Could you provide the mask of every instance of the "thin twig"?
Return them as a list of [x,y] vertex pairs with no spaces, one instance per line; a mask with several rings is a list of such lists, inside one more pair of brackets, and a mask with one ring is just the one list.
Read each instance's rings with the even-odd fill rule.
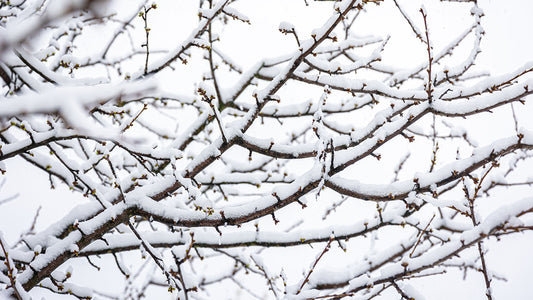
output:
[[325,253],[329,251],[331,244],[334,240],[335,240],[333,236],[331,236],[328,241],[324,249],[321,253],[315,260],[313,264],[309,270],[305,278],[301,284],[296,294],[299,294],[302,290],[305,285],[309,280],[310,275],[312,274],[316,266]]
[[426,231],[435,217],[435,213],[433,216],[425,227],[419,234],[416,244],[414,245],[412,250],[409,255],[409,257],[413,257],[412,256],[416,248],[420,242],[423,235]]
[[428,69],[427,67],[428,79],[426,85],[427,98],[430,103],[431,103],[433,99],[432,94],[433,90],[432,85],[432,67],[433,59],[432,55],[431,50],[432,47],[430,42],[428,29],[427,22],[427,14],[426,14],[424,9],[421,8],[420,11],[423,17],[425,30],[425,34],[427,47],[428,59]]
[[14,266],[11,266],[11,260],[9,257],[8,252],[4,243],[3,238],[0,231],[0,245],[2,248],[4,255],[5,259],[4,264],[6,265],[7,269],[7,276],[9,279],[11,284],[10,286],[13,290],[14,293],[18,300],[22,300],[23,299],[19,292],[17,288],[16,281],[16,276],[14,273],[15,269]]

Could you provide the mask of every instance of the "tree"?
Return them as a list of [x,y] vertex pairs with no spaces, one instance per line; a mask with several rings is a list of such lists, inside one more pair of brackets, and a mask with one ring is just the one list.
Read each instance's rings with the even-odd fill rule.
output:
[[[3,82],[0,104],[0,170],[9,179],[9,161],[24,160],[29,170],[47,174],[50,188],[68,186],[75,208],[46,229],[33,226],[13,242],[0,236],[0,288],[4,297],[26,299],[42,290],[72,298],[129,299],[149,298],[162,291],[178,299],[236,298],[238,293],[247,298],[341,299],[357,296],[367,299],[383,295],[419,300],[415,287],[421,278],[448,278],[458,269],[483,280],[479,293],[492,300],[495,280],[502,279],[491,270],[486,250],[503,236],[515,235],[532,229],[533,198],[519,196],[532,182],[527,168],[533,146],[533,133],[522,122],[516,110],[530,110],[531,63],[503,75],[492,76],[475,66],[483,45],[483,8],[474,1],[427,1],[427,9],[412,1],[351,0],[301,3],[301,12],[318,7],[327,18],[312,31],[283,21],[277,29],[281,42],[261,45],[252,19],[240,11],[240,2],[200,0],[195,22],[187,9],[161,11],[167,3],[104,1],[1,1],[0,76]],[[395,31],[389,36],[359,36],[365,15],[393,8]],[[439,11],[454,10],[447,18],[463,29],[436,33]],[[276,57],[258,52],[241,55],[255,40],[266,53],[279,47],[286,54]],[[504,138],[484,137],[478,128],[494,128],[509,125]],[[99,287],[95,273],[120,283],[119,288]],[[0,197],[0,206],[15,205],[18,199]],[[20,214],[30,214],[36,207],[20,209]],[[247,59],[255,63],[243,68]]]

